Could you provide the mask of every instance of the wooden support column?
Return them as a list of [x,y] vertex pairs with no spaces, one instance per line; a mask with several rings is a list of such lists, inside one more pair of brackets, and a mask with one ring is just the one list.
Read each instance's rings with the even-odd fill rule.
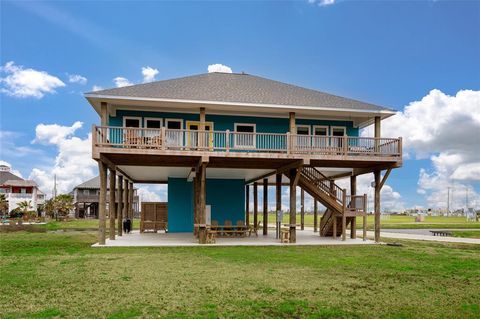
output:
[[116,199],[115,201],[116,193],[116,170],[112,169],[109,170],[110,175],[109,184],[109,219],[110,223],[109,226],[109,239],[111,240],[115,240],[115,229],[116,207]]
[[122,221],[123,201],[123,176],[119,174],[118,179],[118,197],[117,195],[118,203],[118,208],[116,212],[117,216],[116,215],[117,221],[117,232],[118,236],[122,236],[123,231],[122,226]]
[[295,112],[290,112],[289,115],[289,127],[290,145],[288,145],[288,149],[289,153],[292,149],[295,149],[296,143],[296,133],[297,135],[296,129],[295,116]]
[[99,167],[100,184],[99,207],[99,233],[98,231],[99,243],[101,245],[105,245],[106,235],[106,202],[107,180],[107,168],[106,164],[101,161],[98,161]]
[[129,218],[131,219],[132,225],[132,230],[133,228],[133,217],[134,219],[133,212],[133,205],[134,207],[133,199],[133,195],[134,191],[133,186],[133,182],[130,182],[129,185]]
[[107,103],[105,102],[101,102],[100,114],[101,126],[107,126],[108,124],[108,112]]
[[343,205],[342,222],[342,241],[345,241],[346,239],[346,191],[347,190],[343,189],[342,193],[343,201],[342,199]]
[[268,233],[268,179],[266,178],[264,179],[263,180],[263,235],[267,235]]
[[125,219],[127,218],[128,208],[128,187],[129,183],[127,179],[125,178],[124,177],[123,194],[123,201],[122,220],[122,227],[123,225],[123,219]]
[[368,195],[364,194],[364,205],[363,226],[363,240],[366,241],[367,237],[367,196]]
[[199,244],[206,244],[206,163],[202,163],[199,168],[200,173],[199,190],[199,217]]
[[289,223],[290,243],[295,243],[296,241],[296,190],[298,179],[296,178],[298,173],[298,169],[295,168],[290,170],[290,210]]
[[254,202],[254,210],[253,214],[254,222],[254,228],[257,232],[258,224],[258,183],[256,182],[254,182],[253,192]]
[[303,232],[304,228],[305,214],[305,209],[304,204],[305,194],[303,188],[301,190],[301,229]]
[[337,215],[333,214],[333,239],[336,239],[337,237]]
[[318,202],[315,198],[314,201],[314,232],[318,232]]
[[248,227],[250,223],[250,189],[249,185],[246,185],[245,189],[246,197],[246,203],[245,208],[246,206],[245,213],[245,223]]
[[[276,213],[281,210],[282,210],[282,204],[281,200],[282,196],[281,191],[282,193],[282,174],[276,174]],[[282,223],[283,223],[283,221],[279,221]]]
[[381,171],[377,169],[374,173],[375,186],[374,199],[374,206],[375,232],[375,242],[379,242],[380,240],[380,192],[381,188],[380,179],[380,175]]
[[380,151],[379,148],[379,144],[380,146],[379,140],[381,136],[381,118],[378,116],[376,116],[374,120],[374,135],[375,139],[374,144],[376,154],[377,153]]
[[206,146],[208,145],[207,136],[205,133],[205,128],[206,116],[205,107],[201,107],[200,110],[200,118],[199,116],[200,123],[199,128],[200,134],[199,132],[198,140],[199,146]]
[[[354,201],[354,196],[356,196],[356,176],[351,176],[350,179],[350,192],[352,197],[351,198],[352,202],[356,203],[356,201]],[[350,236],[352,239],[356,239],[356,221],[357,217],[355,216],[351,218],[351,231]]]

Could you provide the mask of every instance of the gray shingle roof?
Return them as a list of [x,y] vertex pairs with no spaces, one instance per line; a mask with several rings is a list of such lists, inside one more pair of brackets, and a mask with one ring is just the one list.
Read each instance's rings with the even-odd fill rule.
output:
[[387,108],[318,91],[247,74],[223,73],[208,73],[179,78],[104,90],[86,93],[90,96],[96,95],[122,97],[205,101],[219,102],[297,106],[319,107],[345,109],[351,109],[375,111],[388,110]]
[[[80,184],[74,187],[74,189],[100,189],[100,180],[99,176],[97,176]],[[107,179],[107,189],[109,189],[109,184]],[[118,177],[117,180],[116,186],[118,189]],[[134,187],[134,189],[138,189],[136,188]],[[109,177],[110,176],[106,177],[109,178]]]
[[24,180],[23,179],[15,175],[10,172],[6,171],[0,171],[0,184],[5,184],[5,182],[15,180],[20,181]]

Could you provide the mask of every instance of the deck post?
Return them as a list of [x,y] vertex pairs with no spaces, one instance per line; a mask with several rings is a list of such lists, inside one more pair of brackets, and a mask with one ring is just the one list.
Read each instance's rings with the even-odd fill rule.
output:
[[109,171],[110,175],[109,184],[109,219],[110,223],[109,224],[109,239],[111,240],[115,240],[115,229],[116,207],[116,199],[115,201],[116,193],[115,195],[116,189],[116,170],[114,169],[110,169]]
[[[282,184],[282,174],[276,174],[276,213],[281,210],[282,210],[282,204],[281,199],[282,193],[281,195],[282,188],[281,190]],[[280,221],[280,223],[283,223],[283,221]]]
[[363,209],[364,213],[363,218],[363,240],[366,241],[367,237],[367,196],[368,195],[364,194],[364,205]]
[[255,231],[257,231],[258,225],[258,183],[256,182],[254,182],[253,192],[254,202],[254,210],[253,214],[254,222],[254,227]]
[[296,138],[297,134],[296,127],[295,112],[290,112],[289,115],[289,141],[290,139],[289,147],[290,153],[292,150],[294,151],[296,147]]
[[303,232],[304,228],[305,212],[304,203],[305,195],[303,187],[301,190],[301,229]]
[[133,205],[134,207],[133,200],[133,195],[134,191],[133,186],[133,182],[130,182],[129,185],[129,218],[131,219],[132,225],[132,230],[133,228],[133,217],[134,219],[133,210]]
[[105,245],[106,237],[106,200],[107,178],[107,168],[106,164],[101,161],[98,161],[100,177],[100,184],[99,207],[99,233],[98,231],[99,243],[101,245]]
[[123,221],[126,217],[127,219],[128,207],[128,186],[129,184],[127,178],[124,178],[123,197],[123,203],[122,218],[121,222],[123,227]]
[[199,244],[206,244],[206,230],[207,232],[206,225],[206,163],[202,163],[200,166],[200,175],[199,190],[200,194],[199,199],[199,214],[200,212],[199,221]]
[[343,209],[342,214],[342,241],[345,241],[346,239],[346,189],[343,189],[342,194]]
[[[101,126],[103,126],[104,127],[108,125],[108,110],[107,103],[105,102],[101,102],[100,114]],[[103,141],[103,138],[102,139]]]
[[[354,197],[356,196],[356,185],[357,179],[356,181],[356,176],[351,176],[350,179],[350,184],[351,202],[355,205],[356,205],[356,201]],[[351,232],[350,236],[352,239],[356,239],[356,219],[357,219],[356,215],[351,218]],[[355,215],[359,207],[354,206],[355,210]]]
[[245,223],[248,227],[250,223],[250,186],[248,185],[247,184],[245,188],[246,198],[245,196],[246,200],[245,219]]
[[[198,143],[200,147],[207,146],[208,145],[207,136],[205,133],[205,128],[206,116],[205,107],[200,107],[200,114],[199,118],[200,122],[199,129]],[[206,141],[206,145],[205,144]]]
[[290,243],[296,243],[296,185],[296,176],[298,172],[299,171],[295,168],[290,170],[290,175],[289,173],[290,181],[290,210],[289,223]]
[[378,155],[380,150],[379,149],[380,140],[379,140],[381,137],[381,120],[380,116],[376,116],[374,120],[374,136],[375,138],[374,143],[375,151],[376,155]]
[[381,171],[377,169],[374,173],[375,186],[374,199],[374,206],[375,228],[375,242],[379,242],[380,240],[380,192],[381,188],[380,181],[380,175]]
[[118,208],[116,212],[117,216],[117,234],[118,236],[122,236],[123,229],[122,228],[122,221],[123,201],[123,176],[119,174],[118,179]]
[[314,232],[317,232],[318,230],[318,201],[314,199]]
[[264,178],[266,179],[263,179],[263,235],[267,235],[268,233],[268,178]]
[[333,212],[333,232],[332,236],[334,240],[335,239],[337,238],[337,214],[336,216]]

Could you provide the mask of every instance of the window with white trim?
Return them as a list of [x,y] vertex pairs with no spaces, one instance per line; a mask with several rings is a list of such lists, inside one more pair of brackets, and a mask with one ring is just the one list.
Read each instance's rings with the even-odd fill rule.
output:
[[256,148],[256,124],[235,123],[235,130],[234,147],[239,148]]
[[329,128],[328,126],[314,126],[313,129],[313,136],[314,134],[313,141],[313,146],[317,148],[323,148],[328,146],[329,144],[328,134]]
[[183,131],[181,131],[183,128],[183,120],[181,119],[166,119],[165,121],[166,133],[166,144],[169,146],[181,146],[183,143],[184,139],[183,135]]
[[331,134],[332,138],[331,142],[331,146],[336,147],[343,147],[343,136],[346,136],[346,128],[344,127],[336,126],[338,127],[332,126],[331,129]]
[[309,147],[311,143],[310,130],[310,125],[302,125],[297,124],[296,126],[297,138],[297,146],[300,147]]
[[123,121],[124,127],[129,127],[140,128],[141,126],[141,118],[139,117],[124,117]]

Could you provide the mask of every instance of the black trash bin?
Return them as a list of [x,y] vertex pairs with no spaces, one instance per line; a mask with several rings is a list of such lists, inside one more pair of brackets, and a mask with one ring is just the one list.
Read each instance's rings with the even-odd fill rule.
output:
[[131,220],[129,219],[125,219],[123,222],[123,229],[124,233],[128,233],[127,234],[131,232],[131,227],[132,229]]

